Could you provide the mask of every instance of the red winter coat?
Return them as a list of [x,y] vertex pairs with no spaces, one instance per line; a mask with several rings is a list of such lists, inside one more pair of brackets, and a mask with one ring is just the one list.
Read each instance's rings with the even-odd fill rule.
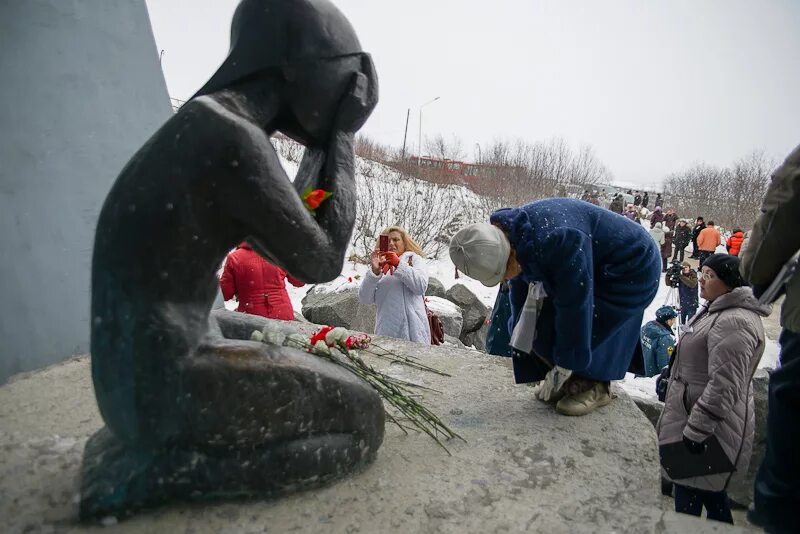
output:
[[729,254],[734,256],[738,256],[741,248],[741,246],[744,240],[744,233],[740,231],[735,233],[727,240],[726,245]]
[[236,311],[258,315],[273,319],[294,320],[293,308],[285,286],[286,279],[297,288],[305,284],[289,276],[286,272],[262,258],[245,243],[241,243],[236,250],[227,256],[223,273],[219,282],[225,300],[230,300],[236,294],[240,303]]

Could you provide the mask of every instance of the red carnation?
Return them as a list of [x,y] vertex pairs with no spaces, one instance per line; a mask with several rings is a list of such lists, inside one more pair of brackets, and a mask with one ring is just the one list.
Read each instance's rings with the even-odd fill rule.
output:
[[319,331],[312,335],[310,339],[310,344],[312,348],[319,340],[325,342],[325,337],[330,331],[335,328],[331,326],[325,326],[319,330]]
[[313,214],[317,208],[318,209],[322,202],[331,197],[333,193],[320,189],[313,190],[309,187],[303,192],[303,200],[304,204],[309,211]]

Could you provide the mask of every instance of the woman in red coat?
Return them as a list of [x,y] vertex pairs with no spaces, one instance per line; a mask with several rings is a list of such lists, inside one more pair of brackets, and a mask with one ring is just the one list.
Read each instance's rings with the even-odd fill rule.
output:
[[238,296],[239,305],[237,311],[275,319],[294,320],[294,311],[285,286],[286,278],[296,288],[305,284],[289,276],[286,272],[262,258],[247,243],[241,242],[236,250],[227,256],[223,273],[219,282],[225,301]]

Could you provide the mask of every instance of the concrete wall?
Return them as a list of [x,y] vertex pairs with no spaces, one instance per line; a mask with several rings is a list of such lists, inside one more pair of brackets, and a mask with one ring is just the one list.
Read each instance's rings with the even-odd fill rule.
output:
[[0,384],[14,373],[38,368],[88,350],[90,269],[96,219],[109,188],[127,160],[172,113],[144,0],[1,0],[0,5]]

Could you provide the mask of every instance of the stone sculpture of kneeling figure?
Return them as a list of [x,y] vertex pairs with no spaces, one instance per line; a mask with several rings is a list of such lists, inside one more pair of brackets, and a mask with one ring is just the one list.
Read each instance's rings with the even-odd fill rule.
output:
[[[83,519],[122,514],[170,500],[242,495],[272,495],[310,486],[343,475],[374,458],[384,436],[384,411],[379,395],[344,370],[305,352],[222,336],[226,329],[210,311],[217,292],[216,271],[227,252],[244,239],[262,256],[306,283],[329,281],[339,274],[356,215],[353,139],[377,103],[377,80],[370,57],[363,53],[351,25],[328,0],[242,0],[234,15],[229,56],[209,82],[150,138],[125,166],[107,197],[98,221],[92,267],[92,374],[98,404],[106,427],[92,437],[85,448],[80,512]],[[307,147],[294,183],[287,178],[268,136],[279,130]],[[334,193],[313,215],[304,207],[300,193],[309,186]]]

